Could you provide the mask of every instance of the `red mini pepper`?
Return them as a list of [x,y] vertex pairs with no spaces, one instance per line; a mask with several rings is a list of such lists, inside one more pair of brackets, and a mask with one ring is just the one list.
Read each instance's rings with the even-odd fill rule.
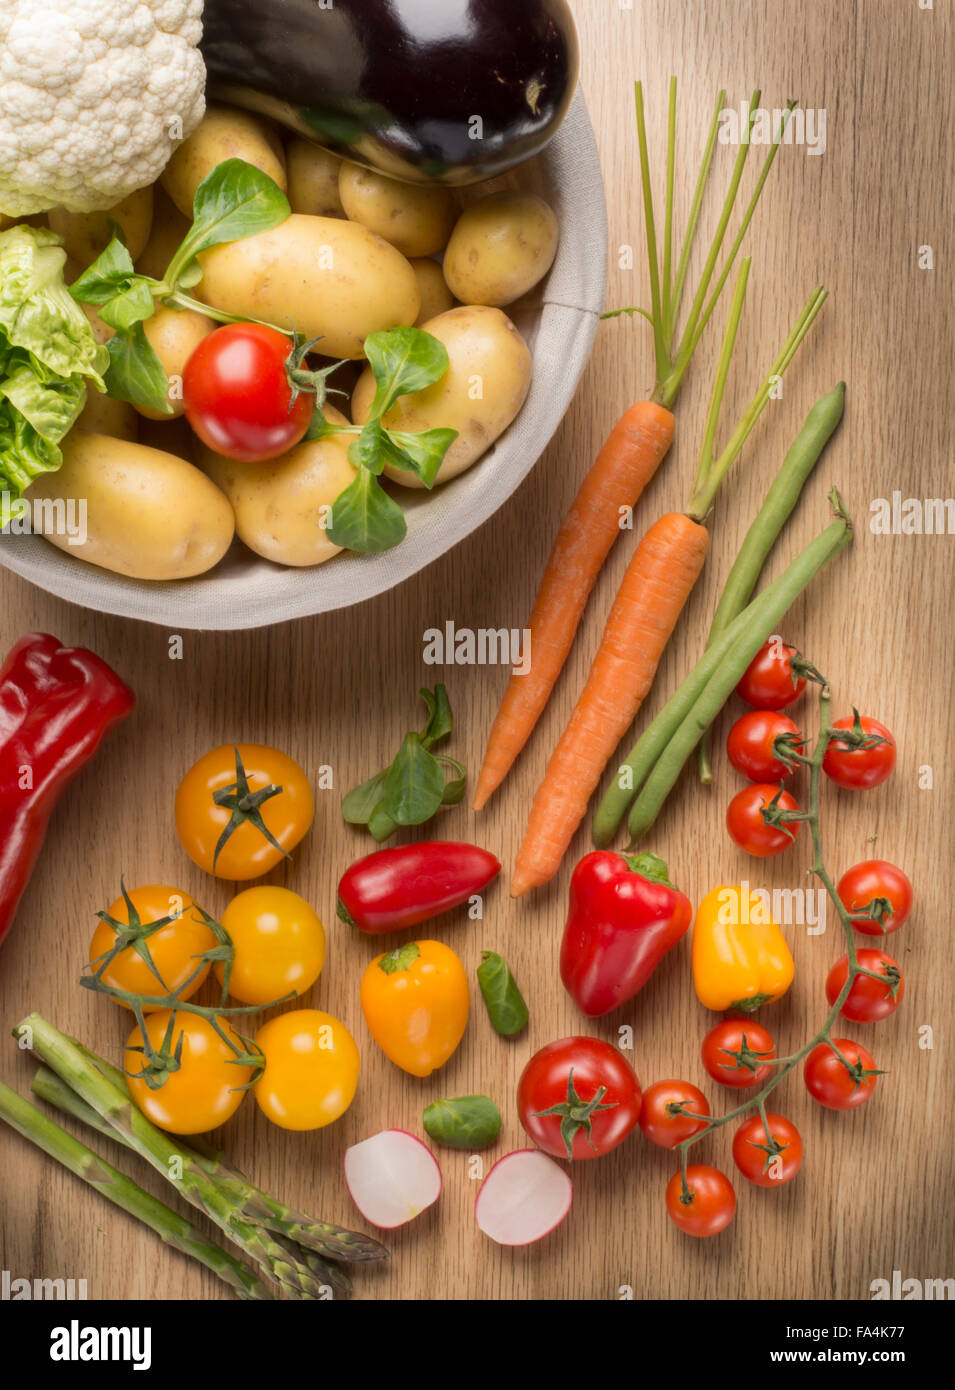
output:
[[482,891],[500,871],[501,865],[496,857],[482,848],[461,842],[423,841],[373,852],[350,866],[339,883],[337,912],[341,919],[367,933],[380,934],[415,926],[458,906]]
[[654,855],[627,857],[607,850],[589,853],[577,864],[570,885],[570,905],[560,953],[560,971],[563,984],[583,1012],[597,1018],[619,1007],[638,993],[664,956],[687,931],[693,914],[689,899],[668,882],[666,864]]
[[133,694],[107,664],[89,650],[64,646],[48,634],[27,634],[12,648],[0,669],[0,942],[9,928],[40,851],[52,812],[64,789],[95,754],[106,731],[130,713],[135,703]]

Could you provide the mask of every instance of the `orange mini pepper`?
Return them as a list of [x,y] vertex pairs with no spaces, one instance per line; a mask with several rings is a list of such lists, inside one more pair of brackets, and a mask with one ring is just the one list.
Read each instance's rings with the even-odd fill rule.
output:
[[782,931],[773,920],[764,896],[744,886],[718,886],[709,892],[699,906],[694,923],[692,946],[692,964],[695,990],[702,1005],[715,1011],[734,1009],[750,1012],[781,997],[789,989],[794,973],[793,959]]
[[440,942],[426,940],[406,944],[373,959],[363,974],[360,991],[361,1006],[369,1032],[391,1061],[412,1075],[424,1077],[445,1063],[456,1049],[464,1033],[469,1013],[469,987],[464,967],[455,952]]

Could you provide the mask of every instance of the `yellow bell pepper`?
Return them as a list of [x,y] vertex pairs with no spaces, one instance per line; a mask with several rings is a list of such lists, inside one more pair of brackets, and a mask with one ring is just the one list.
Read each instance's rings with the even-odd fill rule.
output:
[[744,884],[731,887],[719,886],[711,890],[700,904],[695,919],[692,943],[692,962],[695,990],[704,1007],[720,1012],[730,1009],[750,1011],[779,998],[789,989],[794,973],[793,959],[785,939],[763,898]]

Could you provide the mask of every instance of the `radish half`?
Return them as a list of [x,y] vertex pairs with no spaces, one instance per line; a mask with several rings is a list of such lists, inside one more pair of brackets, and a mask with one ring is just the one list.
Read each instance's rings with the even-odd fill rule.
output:
[[368,1222],[381,1229],[392,1229],[408,1222],[437,1201],[443,1188],[441,1170],[430,1149],[411,1133],[391,1128],[348,1148],[344,1157],[345,1180],[352,1200]]
[[499,1244],[514,1246],[525,1245],[541,1239],[563,1221],[571,1208],[573,1187],[570,1177],[556,1162],[535,1148],[512,1152],[500,1159],[489,1172],[478,1193],[475,1208],[475,1219],[480,1229]]

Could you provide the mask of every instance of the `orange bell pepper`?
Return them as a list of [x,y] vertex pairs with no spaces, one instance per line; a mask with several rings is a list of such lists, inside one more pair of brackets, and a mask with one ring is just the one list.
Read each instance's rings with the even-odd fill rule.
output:
[[761,896],[744,886],[717,886],[701,902],[695,918],[692,943],[692,964],[695,989],[701,1004],[715,1011],[734,1009],[750,1012],[781,997],[789,989],[794,973],[793,959],[785,939]]

